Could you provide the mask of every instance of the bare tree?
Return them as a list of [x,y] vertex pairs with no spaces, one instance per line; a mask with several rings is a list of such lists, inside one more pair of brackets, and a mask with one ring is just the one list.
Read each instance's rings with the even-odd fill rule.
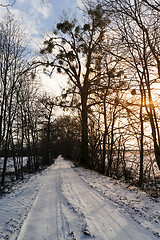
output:
[[78,24],[76,19],[71,20],[65,19],[57,24],[56,30],[52,36],[44,42],[45,46],[41,51],[42,54],[49,54],[48,63],[47,61],[46,65],[51,66],[53,70],[57,69],[58,72],[66,74],[70,83],[72,87],[68,92],[68,90],[63,94],[67,96],[72,94],[73,98],[71,104],[80,108],[81,114],[81,133],[82,133],[80,161],[84,164],[88,164],[88,113],[90,104],[89,103],[89,97],[92,93],[101,80],[103,75],[104,76],[106,72],[103,72],[100,79],[99,74],[95,69],[97,65],[97,61],[101,55],[99,50],[101,45],[104,41],[104,36],[109,22],[108,18],[104,17],[104,12],[102,7],[99,3],[96,7],[92,5],[88,5],[85,9],[85,13],[86,17],[83,18],[82,24]]
[[159,12],[160,12],[160,4],[158,0],[153,0],[151,1],[147,0],[143,0],[144,2],[145,3],[150,7],[155,10]]
[[45,128],[47,135],[46,153],[45,156],[46,154],[46,159],[44,160],[46,164],[51,164],[52,160],[51,153],[51,125],[53,121],[53,112],[55,104],[55,100],[49,96],[43,96],[40,100],[40,101],[42,105],[42,110],[44,118],[43,123],[44,121],[45,125],[46,130]]
[[2,176],[1,184],[4,185],[4,181],[6,169],[6,166],[8,155],[10,136],[12,130],[12,126],[15,118],[15,114],[17,109],[17,99],[18,93],[20,89],[22,78],[21,78],[27,67],[27,63],[25,59],[27,52],[27,45],[23,29],[18,27],[12,16],[8,15],[3,22],[0,23],[0,80],[0,84],[1,92],[0,99],[1,103],[0,108],[0,145],[3,143],[5,150],[4,162]]
[[[160,69],[159,50],[160,36],[160,30],[159,26],[160,17],[159,12],[152,7],[144,4],[145,1],[138,0],[134,0],[133,2],[126,0],[124,1],[118,0],[112,2],[113,6],[112,4],[116,25],[115,30],[120,35],[117,38],[121,44],[120,52],[121,52],[119,56],[125,61],[127,65],[131,67],[133,72],[132,80],[132,84],[135,89],[138,88],[141,96],[141,103],[139,103],[140,109],[141,107],[140,114],[141,123],[142,125],[142,107],[145,108],[146,113],[147,113],[151,128],[156,160],[160,170],[160,136],[158,123],[158,119],[155,105],[153,100],[153,96],[152,89],[155,83],[159,83]],[[141,124],[141,128],[142,132],[141,136],[143,139],[143,127]],[[138,85],[134,85],[137,80]],[[141,145],[143,140],[141,139]],[[142,151],[141,156],[142,158]]]

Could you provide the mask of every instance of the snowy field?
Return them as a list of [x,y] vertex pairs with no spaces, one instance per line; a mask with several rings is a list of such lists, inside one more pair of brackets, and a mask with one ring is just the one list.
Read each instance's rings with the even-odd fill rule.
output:
[[[12,157],[10,157],[7,159],[7,163],[6,172],[14,172],[14,161]],[[4,158],[2,157],[0,157],[0,173],[2,171],[3,167]],[[27,164],[27,160],[28,158],[27,157],[23,157],[23,166],[26,166]],[[20,159],[16,158],[16,166],[17,166],[18,161],[20,165]]]
[[144,192],[140,192],[136,188],[115,180],[102,176],[95,172],[81,168],[76,168],[68,161],[64,161],[62,157],[58,157],[53,165],[46,169],[42,172],[28,176],[22,181],[17,183],[9,192],[0,198],[0,240],[10,239],[27,240],[67,240],[74,239],[78,240],[82,239],[113,240],[152,240],[160,238],[160,199],[154,199],[150,197]]

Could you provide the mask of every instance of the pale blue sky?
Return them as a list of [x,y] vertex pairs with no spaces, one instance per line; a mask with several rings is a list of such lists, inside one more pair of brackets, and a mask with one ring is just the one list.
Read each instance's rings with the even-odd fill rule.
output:
[[[75,13],[77,5],[81,6],[81,0],[47,0],[51,2],[47,6],[41,4],[42,0],[16,0],[15,4],[9,8],[9,11],[14,14],[15,18],[17,18],[19,22],[24,25],[28,33],[28,35],[31,40],[30,42],[33,55],[39,52],[40,43],[42,43],[44,39],[44,35],[46,31],[51,31],[58,20],[60,15],[62,15],[64,9],[69,14]],[[42,73],[38,76],[41,78],[46,91],[53,92],[57,91],[59,94],[59,86],[63,82],[62,79],[65,81],[61,75],[61,77],[56,73],[53,74],[53,81],[47,76]],[[0,7],[0,21],[6,15],[7,11],[5,7]],[[0,4],[6,4],[13,3],[14,0],[0,0]]]
[[[36,45],[36,39],[41,38],[44,33],[44,32],[52,30],[60,15],[62,15],[64,9],[67,13],[71,13],[76,11],[76,6],[81,4],[81,0],[48,0],[48,5],[46,5],[42,4],[42,0],[17,0],[11,8],[9,8],[10,12],[14,14],[16,18],[18,18],[19,22],[23,22],[22,23],[30,34]],[[1,20],[6,13],[8,11],[4,8],[0,7],[0,18]],[[13,0],[0,0],[0,3],[5,4],[13,3],[15,1]]]

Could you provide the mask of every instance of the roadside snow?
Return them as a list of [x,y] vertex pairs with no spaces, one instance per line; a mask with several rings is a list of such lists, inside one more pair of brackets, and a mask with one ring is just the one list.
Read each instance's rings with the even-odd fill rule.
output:
[[19,233],[23,223],[27,216],[41,187],[42,187],[48,170],[44,170],[43,172],[31,175],[27,175],[24,180],[19,182],[12,187],[9,192],[4,195],[0,197],[0,240],[4,240],[9,239],[9,240],[16,239]]
[[146,193],[131,185],[110,178],[99,174],[97,172],[81,168],[75,168],[76,171],[83,180],[92,187],[97,190],[97,192],[103,196],[104,198],[108,199],[120,210],[131,216],[132,218],[142,226],[147,229],[155,235],[160,238],[160,199],[153,198]]
[[8,239],[29,240],[67,240],[74,239],[78,240],[82,239],[113,240],[151,240],[158,239],[158,234],[160,234],[160,208],[159,200],[154,200],[145,193],[139,191],[135,188],[129,187],[123,183],[100,175],[95,172],[81,168],[76,168],[69,162],[60,157],[58,157],[53,165],[41,173],[33,175],[27,180],[20,182],[13,188],[11,192],[0,198],[0,239],[4,240]]

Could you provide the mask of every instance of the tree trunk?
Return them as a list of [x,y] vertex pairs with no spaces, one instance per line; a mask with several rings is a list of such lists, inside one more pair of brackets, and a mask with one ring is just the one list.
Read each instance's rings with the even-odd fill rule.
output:
[[144,101],[146,109],[147,112],[150,120],[151,130],[152,130],[152,134],[154,145],[154,149],[156,161],[159,169],[160,171],[160,135],[158,123],[156,114],[155,109],[154,103],[152,98],[150,84],[149,72],[147,67],[147,63],[145,63],[146,68],[145,85],[146,83],[148,93],[149,109],[147,108],[146,99],[146,95],[144,91]]
[[50,164],[51,162],[51,149],[50,145],[52,145],[50,143],[51,139],[50,141],[51,129],[51,119],[52,109],[49,114],[48,122],[47,127],[47,164]]
[[111,143],[110,150],[108,158],[108,165],[106,174],[107,176],[111,176],[112,174],[111,173],[112,167],[113,155],[113,151],[114,137],[114,128],[115,118],[115,114],[113,111],[113,118],[111,130]]
[[[159,169],[160,171],[160,152],[159,137],[157,141],[157,135],[159,135],[158,132],[159,134],[159,130],[160,129],[156,129],[156,124],[158,127],[158,122],[157,125],[154,121],[154,120],[157,121],[157,119],[154,119],[152,106],[150,106],[150,112],[148,112],[149,117],[150,121],[151,128],[152,130],[152,134],[154,145],[154,150],[156,161]],[[157,130],[157,132],[155,131]]]
[[118,171],[120,162],[120,158],[121,146],[121,135],[119,138],[118,145],[118,149],[117,160],[116,164],[115,173],[116,177],[118,177]]
[[5,177],[6,173],[7,163],[9,152],[9,148],[10,134],[12,123],[11,119],[11,115],[12,99],[13,95],[12,94],[12,90],[11,93],[11,97],[10,102],[8,108],[9,108],[8,119],[7,129],[6,133],[5,146],[4,161],[2,173],[1,185],[4,186],[5,181]]
[[142,187],[143,183],[143,164],[144,158],[143,160],[144,156],[143,141],[144,132],[143,119],[143,95],[142,88],[140,87],[141,96],[141,100],[140,113],[140,117],[141,131],[140,146],[140,168],[139,181],[138,183],[139,187]]
[[102,168],[101,170],[102,174],[105,174],[105,169],[106,165],[105,167],[106,152],[106,139],[108,132],[106,117],[106,93],[104,96],[103,108],[104,106],[104,123],[105,129],[103,137],[103,151],[102,164]]
[[4,159],[3,168],[2,172],[1,185],[4,186],[6,173],[7,165],[8,156],[9,146],[9,133],[7,133],[7,135],[5,145]]
[[14,167],[16,179],[17,181],[19,178],[17,168],[16,155],[15,151],[15,147],[13,139],[13,137],[11,134],[11,142],[12,154],[14,165]]
[[160,171],[160,145],[159,147],[156,141],[154,143],[154,149],[156,161],[159,169]]
[[82,93],[82,104],[81,121],[81,147],[80,158],[80,162],[84,165],[88,165],[89,161],[88,163],[88,119],[87,102],[87,95],[85,90],[83,95]]

